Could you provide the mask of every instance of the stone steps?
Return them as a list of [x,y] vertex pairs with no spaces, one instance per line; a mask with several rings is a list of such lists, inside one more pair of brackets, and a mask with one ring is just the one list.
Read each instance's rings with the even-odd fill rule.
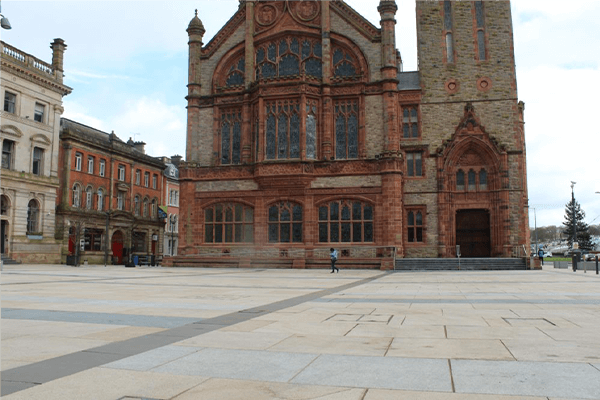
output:
[[[475,271],[480,271],[491,270],[495,271],[502,270],[526,270],[526,260],[519,258],[464,258],[460,260],[460,270]],[[408,259],[396,259],[395,271],[459,271],[459,259],[424,258],[418,259]]]
[[1,259],[3,264],[6,265],[16,265],[21,264],[21,263],[12,259],[7,256],[3,255],[1,255]]

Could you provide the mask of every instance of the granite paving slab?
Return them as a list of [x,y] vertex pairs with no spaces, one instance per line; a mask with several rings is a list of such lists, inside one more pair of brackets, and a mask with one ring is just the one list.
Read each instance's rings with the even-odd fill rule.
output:
[[253,380],[273,382],[288,382],[314,360],[318,356],[313,354],[297,354],[278,352],[271,352],[244,350],[214,349],[205,349],[180,359],[175,362],[169,363],[153,369],[154,372],[178,375],[185,375],[232,379]]
[[156,367],[173,361],[201,350],[201,349],[194,347],[188,347],[169,345],[162,347],[119,360],[102,366],[104,368],[120,369],[140,371],[148,371]]
[[454,358],[482,360],[514,360],[514,358],[500,340],[431,339],[419,339],[395,338],[391,345],[387,355],[389,357],[408,357],[449,359]]
[[546,397],[516,396],[506,396],[474,394],[454,393],[418,392],[414,391],[386,390],[370,389],[363,400],[550,400]]
[[416,359],[406,358],[402,359],[387,357],[370,357],[331,355],[322,355],[290,382],[299,384],[364,388],[395,389],[423,391],[429,391],[452,392],[452,388],[448,360]]
[[530,396],[555,397],[570,399],[598,399],[600,392],[600,371],[588,364],[578,363],[547,363],[491,361],[452,360],[452,369],[456,393],[471,393]]
[[211,379],[174,398],[173,400],[278,400],[286,399],[287,400],[363,400],[366,390],[338,387],[327,387],[311,385],[297,385],[281,383],[238,380]]

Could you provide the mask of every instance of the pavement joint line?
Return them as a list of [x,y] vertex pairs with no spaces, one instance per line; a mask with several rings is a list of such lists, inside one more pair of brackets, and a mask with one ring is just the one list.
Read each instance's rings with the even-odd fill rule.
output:
[[451,361],[450,359],[446,360],[448,361],[449,372],[451,384],[452,389],[452,393],[456,393],[454,381],[452,367]]
[[503,340],[499,340],[506,349],[511,356],[512,358],[513,356],[514,361],[519,361],[510,350],[506,345]]
[[[159,332],[108,344],[10,369],[1,372],[2,382],[16,382],[26,384],[33,380],[38,381],[43,384],[68,376],[149,351],[220,329],[253,319],[262,314],[241,313],[237,311],[236,312]],[[272,313],[369,283],[388,275],[387,272],[339,286],[268,304],[260,307],[268,310],[267,313]],[[1,391],[0,397],[15,393],[26,389],[13,387]],[[185,330],[187,327],[190,331],[179,336],[169,336],[168,332],[176,330]],[[28,380],[18,379],[28,375],[32,377]],[[142,342],[142,348],[135,348],[138,342]],[[195,327],[204,326],[201,330],[191,329]],[[36,379],[35,377],[45,376],[47,379]],[[86,356],[85,362],[80,361],[82,356]],[[225,320],[223,324],[218,324],[219,320]],[[147,343],[153,341],[158,342],[151,345]],[[87,356],[94,355],[91,360]],[[1,385],[2,389],[5,389],[5,385]],[[125,347],[130,349],[124,352]]]

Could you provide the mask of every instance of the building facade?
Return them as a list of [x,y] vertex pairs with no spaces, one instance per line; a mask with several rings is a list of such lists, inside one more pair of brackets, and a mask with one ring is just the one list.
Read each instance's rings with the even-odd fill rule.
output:
[[382,26],[376,27],[342,1],[241,1],[238,11],[207,45],[202,44],[205,30],[197,15],[189,24],[188,128],[186,161],[180,169],[181,198],[179,255],[175,264],[190,265],[224,264],[247,266],[275,257],[274,265],[291,265],[302,268],[322,265],[329,247],[339,248],[343,259],[389,268],[384,260],[397,257],[415,258],[456,257],[458,245],[463,257],[511,257],[529,248],[526,166],[523,113],[524,107],[517,96],[510,1],[416,1],[419,71],[404,72],[395,41],[397,4],[392,0],[378,3]]
[[125,264],[130,256],[159,257],[163,254],[164,219],[159,218],[158,212],[164,189],[163,171],[166,165],[159,159],[146,155],[143,142],[122,141],[113,132],[109,134],[67,119],[62,119],[60,133],[61,144],[59,157],[60,173],[60,185],[56,204],[57,222],[57,235],[63,240],[62,263],[67,262],[67,256],[79,256],[80,263],[99,264],[104,263]]
[[163,198],[164,210],[167,216],[165,220],[164,244],[164,257],[172,257],[177,255],[178,240],[179,236],[178,232],[179,226],[179,197],[180,193],[179,182],[179,174],[178,167],[181,161],[181,156],[176,155],[170,158],[164,157],[162,159],[166,166],[164,173],[164,182],[165,188]]
[[58,157],[60,117],[63,112],[62,98],[73,91],[63,83],[63,56],[67,46],[62,39],[56,39],[51,43],[52,53],[52,64],[47,63],[1,41],[1,65],[0,88],[4,101],[3,109],[0,113],[1,123],[0,129],[2,146],[1,185],[1,256],[25,263],[58,263],[60,259],[60,241],[55,238],[55,205],[59,182],[58,173],[60,166]]

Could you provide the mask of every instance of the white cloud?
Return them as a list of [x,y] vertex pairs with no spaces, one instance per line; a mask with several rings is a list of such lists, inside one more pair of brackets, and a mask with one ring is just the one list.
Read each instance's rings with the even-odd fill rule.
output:
[[186,111],[178,106],[170,106],[157,99],[143,97],[125,103],[123,112],[114,117],[111,121],[115,128],[115,132],[122,140],[128,140],[130,136],[136,141],[142,141],[147,143],[146,150],[147,154],[154,156],[169,156],[176,153],[185,154],[186,126]]

